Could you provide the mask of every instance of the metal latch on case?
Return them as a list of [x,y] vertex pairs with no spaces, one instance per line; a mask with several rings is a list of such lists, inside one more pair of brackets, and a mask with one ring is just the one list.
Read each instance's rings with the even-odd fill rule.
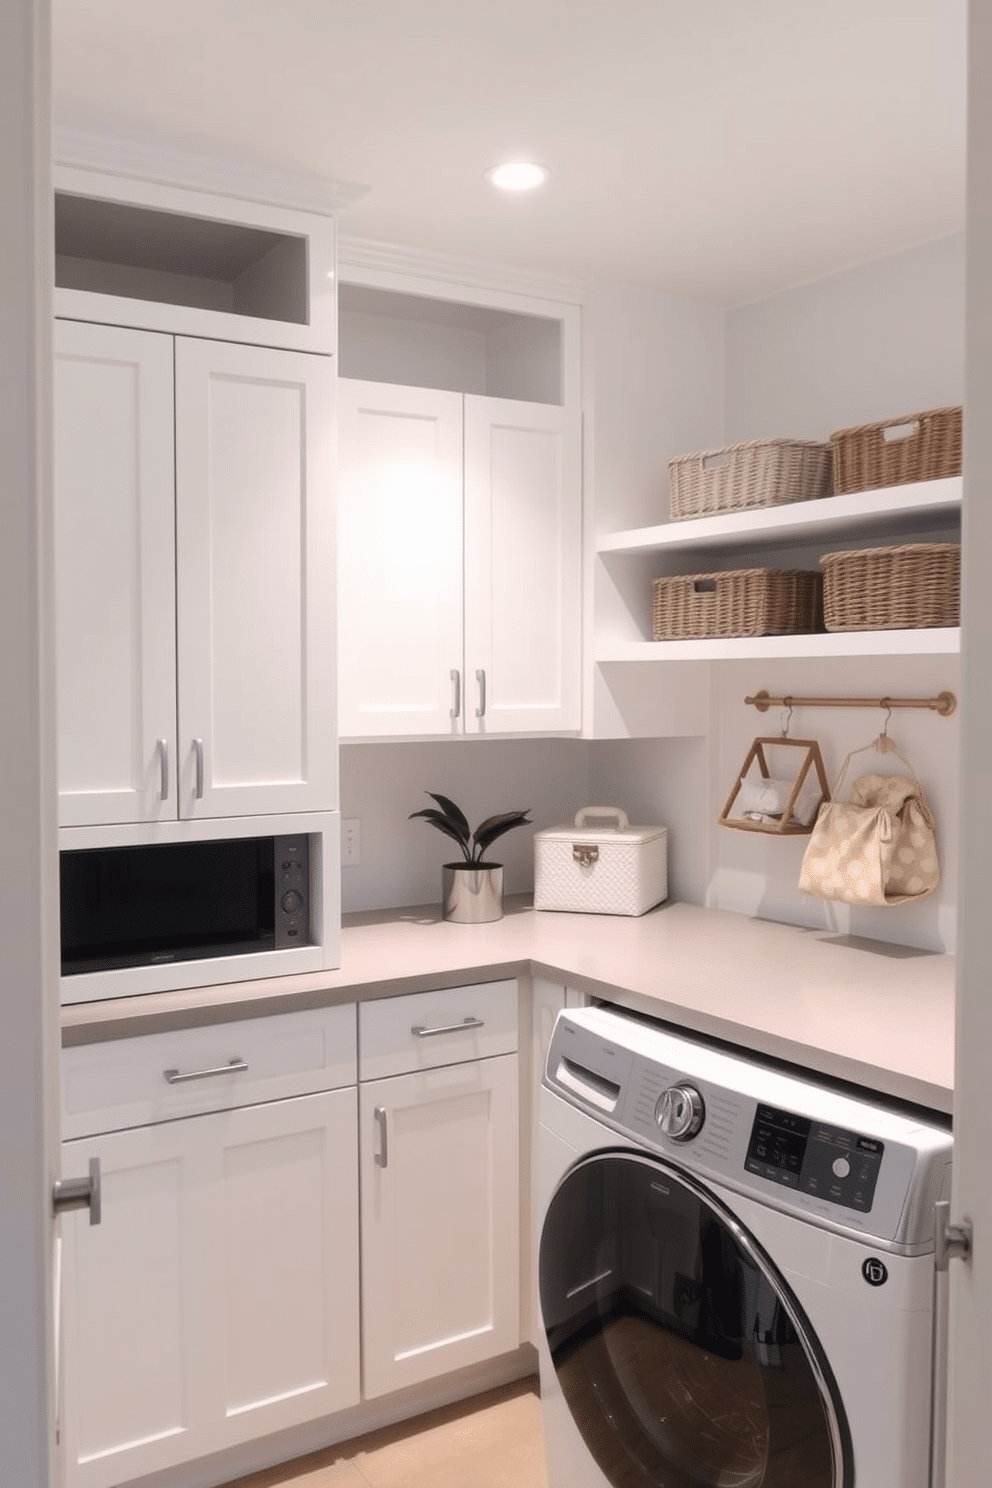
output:
[[598,860],[599,850],[598,845],[584,845],[574,844],[572,850],[573,860],[584,866],[590,866]]

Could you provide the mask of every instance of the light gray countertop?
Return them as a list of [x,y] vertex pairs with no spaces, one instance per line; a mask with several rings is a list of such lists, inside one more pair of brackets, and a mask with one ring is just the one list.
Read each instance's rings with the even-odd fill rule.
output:
[[521,975],[541,976],[594,996],[617,1002],[680,1026],[944,1113],[953,1111],[955,960],[950,956],[796,927],[681,903],[666,904],[640,918],[537,912],[524,900],[510,900],[502,920],[478,927],[443,922],[438,906],[345,916],[340,969],[69,1006],[62,1009],[63,1044],[94,1042],[175,1028]]

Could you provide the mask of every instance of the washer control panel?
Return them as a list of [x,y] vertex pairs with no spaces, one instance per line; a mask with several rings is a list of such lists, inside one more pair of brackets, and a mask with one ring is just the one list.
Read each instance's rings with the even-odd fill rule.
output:
[[692,1140],[702,1128],[705,1118],[705,1106],[700,1092],[693,1085],[683,1082],[668,1087],[658,1099],[655,1110],[655,1118],[661,1130],[675,1142],[687,1142]]
[[871,1209],[885,1145],[882,1141],[759,1102],[751,1130],[745,1162],[746,1171],[853,1210],[867,1212]]

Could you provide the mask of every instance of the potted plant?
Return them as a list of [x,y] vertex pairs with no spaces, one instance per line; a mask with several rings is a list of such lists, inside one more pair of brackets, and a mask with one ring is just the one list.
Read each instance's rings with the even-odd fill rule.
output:
[[443,865],[443,918],[462,923],[482,923],[502,918],[503,865],[485,860],[486,850],[499,838],[512,829],[530,822],[528,810],[506,812],[487,818],[473,831],[465,815],[454,802],[439,793],[427,792],[438,805],[409,814],[411,819],[421,817],[458,844],[462,854],[461,860]]

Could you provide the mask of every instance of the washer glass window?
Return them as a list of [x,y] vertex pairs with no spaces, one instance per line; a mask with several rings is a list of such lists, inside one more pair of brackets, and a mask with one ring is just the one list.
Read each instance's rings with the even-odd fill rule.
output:
[[844,1488],[853,1483],[849,1435],[828,1365],[798,1303],[761,1248],[714,1195],[666,1162],[633,1154],[591,1155],[565,1176],[548,1209],[539,1252],[541,1305],[551,1356],[565,1400],[593,1458],[614,1488]]

